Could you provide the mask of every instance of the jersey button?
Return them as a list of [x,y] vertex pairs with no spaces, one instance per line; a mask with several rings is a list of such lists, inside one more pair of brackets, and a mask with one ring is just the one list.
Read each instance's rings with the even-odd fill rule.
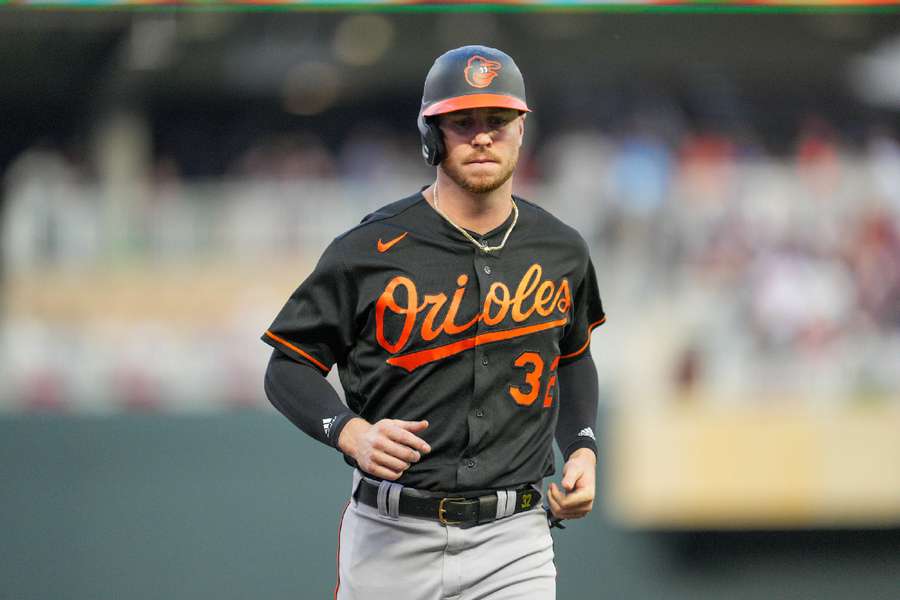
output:
[[483,415],[485,414],[483,409],[480,408],[475,411],[475,416],[480,418],[485,416]]
[[487,356],[483,357],[481,362],[483,366],[488,366],[489,362]]
[[475,460],[470,458],[466,460],[466,467],[470,469],[475,468],[476,464]]
[[484,265],[483,269],[486,274],[489,275],[491,274],[492,270],[490,266],[488,265]]

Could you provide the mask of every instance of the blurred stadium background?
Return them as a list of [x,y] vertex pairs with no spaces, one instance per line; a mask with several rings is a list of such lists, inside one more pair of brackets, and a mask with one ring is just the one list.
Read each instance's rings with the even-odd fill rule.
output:
[[0,599],[330,598],[338,515],[349,485],[349,471],[336,453],[305,438],[269,406],[261,388],[268,349],[257,339],[329,241],[372,209],[426,185],[434,176],[420,159],[415,119],[424,75],[439,52],[468,42],[498,46],[514,56],[525,74],[532,114],[516,189],[576,226],[591,244],[609,322],[594,334],[593,351],[601,377],[602,482],[596,514],[556,535],[560,598],[672,599],[717,598],[900,599],[900,16],[894,13],[670,14],[447,12],[32,11],[7,7],[0,12],[0,240]]

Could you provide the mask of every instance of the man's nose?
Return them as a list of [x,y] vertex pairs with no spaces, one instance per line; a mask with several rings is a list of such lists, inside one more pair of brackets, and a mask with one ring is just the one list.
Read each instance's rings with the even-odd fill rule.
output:
[[476,132],[472,139],[472,144],[479,146],[489,145],[492,143],[493,139],[489,131],[485,128],[481,128],[480,130]]

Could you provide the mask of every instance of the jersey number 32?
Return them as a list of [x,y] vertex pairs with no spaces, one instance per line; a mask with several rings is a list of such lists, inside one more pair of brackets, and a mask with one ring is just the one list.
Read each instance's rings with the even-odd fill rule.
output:
[[[509,385],[509,393],[516,403],[522,406],[531,406],[537,398],[542,387],[541,380],[545,365],[544,360],[538,352],[526,351],[519,355],[514,362],[514,366],[524,370],[524,385]],[[548,381],[543,398],[543,407],[551,407],[553,399],[553,389],[557,380],[556,370],[559,362],[559,355],[551,363],[548,373]]]

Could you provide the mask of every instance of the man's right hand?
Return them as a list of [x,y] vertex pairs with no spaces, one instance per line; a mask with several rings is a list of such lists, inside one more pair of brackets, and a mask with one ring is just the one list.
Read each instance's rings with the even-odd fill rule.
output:
[[378,478],[392,481],[398,479],[411,465],[421,459],[421,455],[431,451],[431,447],[416,434],[428,428],[428,421],[407,421],[391,419],[384,419],[372,424],[362,418],[354,417],[343,427],[338,440],[338,446],[341,451],[354,459],[361,470]]

